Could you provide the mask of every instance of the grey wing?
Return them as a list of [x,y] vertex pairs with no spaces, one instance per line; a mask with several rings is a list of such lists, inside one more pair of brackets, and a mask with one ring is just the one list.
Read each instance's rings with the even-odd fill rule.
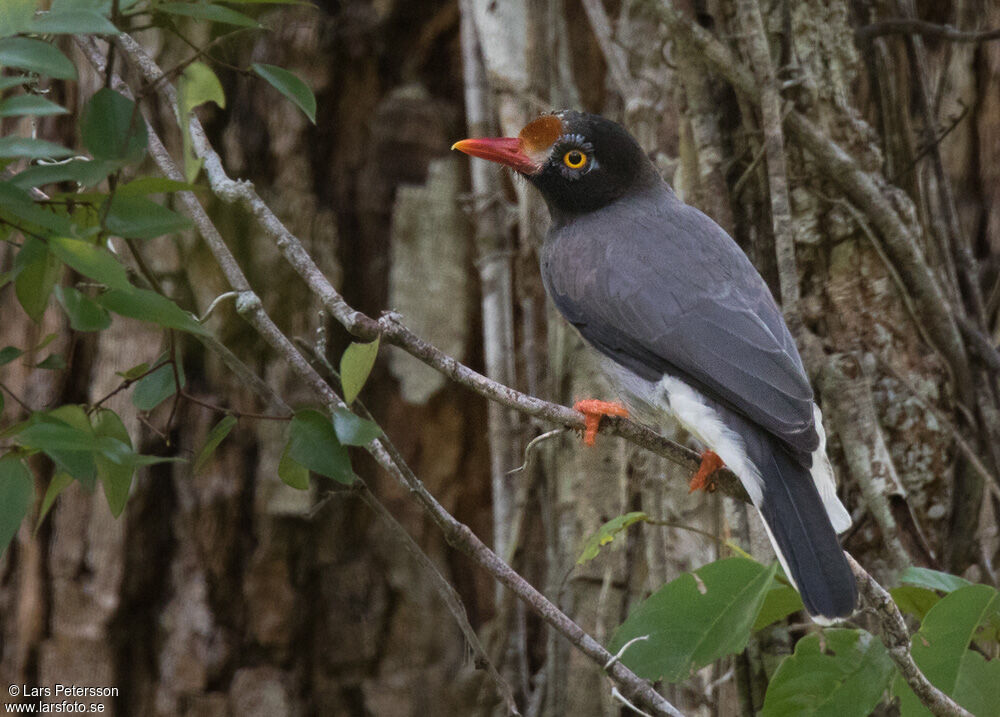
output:
[[675,236],[666,241],[661,234],[687,228],[636,226],[634,234],[621,240],[554,242],[543,267],[546,283],[557,307],[591,344],[612,359],[649,380],[656,381],[666,373],[684,380],[712,399],[729,406],[784,442],[806,466],[819,441],[813,423],[813,394],[792,338],[762,278],[724,231],[699,212],[694,219],[711,223],[711,227],[698,225],[697,244],[686,245]]

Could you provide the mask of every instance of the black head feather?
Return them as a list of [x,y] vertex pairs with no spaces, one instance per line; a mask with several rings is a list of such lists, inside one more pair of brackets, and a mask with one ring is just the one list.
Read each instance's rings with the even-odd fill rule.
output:
[[[556,112],[563,125],[563,133],[552,145],[546,160],[537,172],[525,174],[526,178],[539,189],[555,217],[564,214],[580,214],[596,210],[613,202],[629,191],[651,181],[659,181],[655,169],[636,141],[621,125],[600,116],[573,111]],[[573,168],[582,159],[582,166]]]

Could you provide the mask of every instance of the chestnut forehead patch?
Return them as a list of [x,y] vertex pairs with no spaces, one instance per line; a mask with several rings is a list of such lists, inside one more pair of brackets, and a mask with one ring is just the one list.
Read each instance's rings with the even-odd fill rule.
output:
[[526,125],[520,132],[518,136],[522,140],[525,150],[529,152],[539,152],[547,149],[558,140],[563,133],[562,121],[554,114],[542,116]]

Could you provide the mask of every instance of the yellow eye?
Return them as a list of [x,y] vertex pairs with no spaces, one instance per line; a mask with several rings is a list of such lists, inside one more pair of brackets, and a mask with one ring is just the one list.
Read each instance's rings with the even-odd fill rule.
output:
[[588,159],[587,155],[579,150],[574,149],[567,152],[566,153],[563,158],[564,164],[568,167],[574,169],[579,169],[587,163]]

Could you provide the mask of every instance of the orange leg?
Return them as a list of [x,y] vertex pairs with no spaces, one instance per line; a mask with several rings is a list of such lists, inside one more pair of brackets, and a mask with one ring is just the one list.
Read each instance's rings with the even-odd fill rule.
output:
[[690,491],[703,490],[711,493],[714,489],[714,481],[711,480],[716,471],[724,466],[722,459],[715,453],[710,450],[705,450],[701,455],[701,462],[699,468],[689,483]]
[[585,426],[584,443],[589,446],[594,445],[601,418],[605,416],[629,417],[629,412],[621,403],[603,401],[595,399],[578,400],[574,405],[574,410],[584,414],[586,422]]

